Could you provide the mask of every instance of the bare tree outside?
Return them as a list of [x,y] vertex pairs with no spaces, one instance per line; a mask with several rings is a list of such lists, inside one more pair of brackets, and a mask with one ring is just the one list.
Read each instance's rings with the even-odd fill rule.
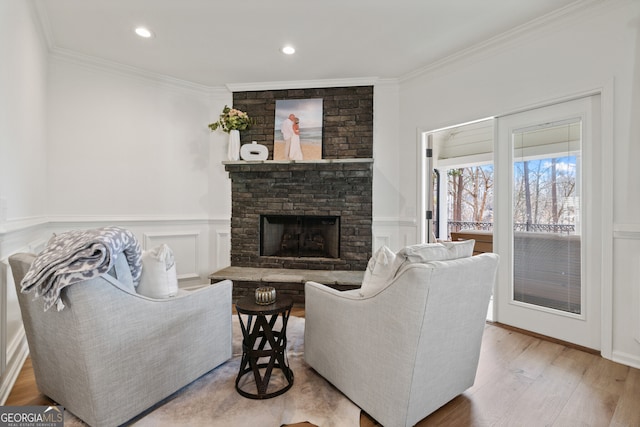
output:
[[[577,215],[576,208],[576,156],[571,156],[560,157],[526,161],[514,163],[514,220],[520,229],[527,231],[533,227],[539,230],[541,226],[547,226],[546,231],[565,232],[574,228]],[[561,225],[566,225],[571,227],[558,227]]]
[[[514,219],[516,230],[540,230],[569,233],[575,231],[576,207],[576,156],[565,156],[560,157],[514,162]],[[481,165],[447,170],[448,186],[448,216],[450,224],[449,232],[465,229],[491,230],[493,221],[493,202],[494,170],[492,165]]]
[[[474,228],[469,224],[492,224],[493,220],[493,165],[482,165],[448,170],[448,194],[450,223],[454,224],[449,231],[457,231],[467,228]],[[481,230],[487,228],[480,225]]]

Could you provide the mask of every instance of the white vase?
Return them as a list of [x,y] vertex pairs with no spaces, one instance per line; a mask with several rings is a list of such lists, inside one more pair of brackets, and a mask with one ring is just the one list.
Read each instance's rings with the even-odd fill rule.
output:
[[228,160],[233,161],[237,161],[240,157],[239,152],[240,154],[240,135],[238,130],[230,130],[229,135],[228,156]]

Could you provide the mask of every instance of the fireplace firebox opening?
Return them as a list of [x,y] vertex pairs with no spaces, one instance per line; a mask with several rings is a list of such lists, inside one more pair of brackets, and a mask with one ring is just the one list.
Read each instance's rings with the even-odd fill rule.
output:
[[289,257],[302,257],[339,258],[340,254],[340,216],[274,215],[260,215],[260,256]]

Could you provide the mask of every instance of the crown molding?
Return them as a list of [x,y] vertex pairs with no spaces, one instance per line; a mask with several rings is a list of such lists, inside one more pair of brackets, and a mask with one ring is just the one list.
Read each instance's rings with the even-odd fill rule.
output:
[[84,54],[56,46],[44,0],[28,0],[33,18],[38,24],[42,38],[48,49],[51,58],[98,70],[106,71],[118,75],[132,77],[152,82],[166,84],[181,89],[185,89],[202,94],[207,94],[214,97],[228,96],[230,92],[287,89],[298,89],[332,87],[367,86],[378,84],[389,84],[375,77],[299,81],[267,82],[228,84],[224,86],[210,86],[199,84],[112,61]]
[[128,77],[132,77],[150,82],[163,84],[180,89],[184,89],[201,94],[216,94],[222,91],[226,92],[226,89],[222,87],[213,87],[195,83],[131,66],[80,53],[71,50],[55,47],[50,52],[50,57],[55,60],[59,60],[97,70],[104,71],[117,75]]
[[608,0],[578,0],[561,8],[493,37],[474,45],[456,52],[439,60],[433,62],[423,67],[405,74],[398,78],[401,83],[432,73],[450,65],[467,60],[473,56],[487,55],[495,51],[509,48],[522,42],[525,38],[537,34],[542,30],[548,31],[554,26],[572,19],[583,12],[595,14],[603,7],[609,9],[612,1]]
[[341,87],[364,86],[373,86],[380,80],[376,77],[362,77],[361,78],[327,79],[292,81],[257,82],[255,83],[231,83],[226,85],[227,89],[232,92],[272,90],[302,89],[315,88]]
[[374,84],[377,87],[395,87],[399,86],[400,82],[401,81],[397,78],[380,78],[379,80],[378,78]]
[[37,25],[36,26],[39,30],[41,37],[49,52],[54,47],[53,36],[49,19],[43,0],[30,0],[28,2],[33,18]]
[[175,87],[175,88],[184,89],[201,94],[205,94],[217,96],[229,93],[224,87],[215,87],[203,85],[146,70],[112,61],[84,54],[74,51],[56,46],[44,0],[29,0],[30,9],[40,31],[41,36],[47,46],[50,57],[55,60],[61,60],[94,69],[109,72],[120,76],[133,77],[138,79],[156,83],[160,83]]

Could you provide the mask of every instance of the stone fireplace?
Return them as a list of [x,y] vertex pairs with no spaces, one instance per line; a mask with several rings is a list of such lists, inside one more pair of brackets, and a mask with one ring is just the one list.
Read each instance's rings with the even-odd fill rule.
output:
[[371,255],[372,241],[372,159],[336,159],[308,162],[224,162],[232,181],[231,266],[242,267],[329,270],[364,270]]
[[233,106],[248,113],[256,121],[256,125],[241,133],[241,143],[257,142],[268,147],[269,158],[273,160],[274,116],[276,99],[323,98],[322,160],[306,161],[246,161],[223,162],[232,183],[231,266],[212,274],[211,281],[230,279],[234,282],[234,298],[250,294],[259,286],[275,286],[278,293],[291,294],[295,302],[304,302],[304,283],[308,280],[318,281],[340,289],[351,289],[359,287],[372,250],[373,113],[373,86],[316,88],[233,92]]

